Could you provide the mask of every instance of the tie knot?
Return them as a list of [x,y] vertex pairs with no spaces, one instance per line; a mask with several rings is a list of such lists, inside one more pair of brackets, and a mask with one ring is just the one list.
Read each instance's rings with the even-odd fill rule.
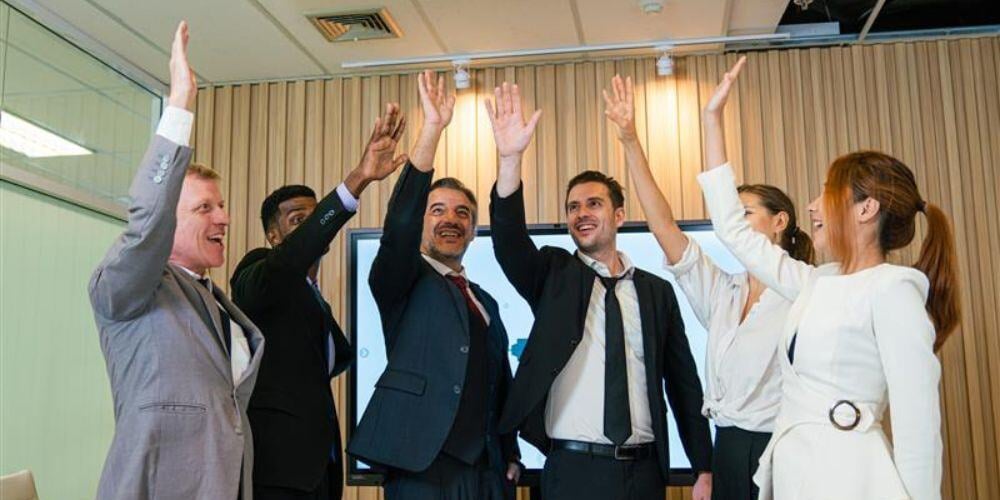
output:
[[196,278],[196,282],[197,281],[204,287],[209,290],[211,290],[210,282],[209,278],[205,277],[207,278]]
[[464,291],[467,287],[467,280],[463,276],[455,274],[450,274],[445,276],[454,283],[459,289]]
[[617,283],[622,278],[614,277],[608,277],[598,276],[604,286],[606,290],[614,290]]

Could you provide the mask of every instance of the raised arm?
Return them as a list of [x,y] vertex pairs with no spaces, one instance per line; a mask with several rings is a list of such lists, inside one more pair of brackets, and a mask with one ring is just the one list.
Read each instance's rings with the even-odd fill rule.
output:
[[689,242],[674,218],[671,206],[658,188],[641,145],[635,128],[634,95],[633,83],[630,77],[624,80],[617,74],[612,80],[611,91],[602,90],[606,107],[605,114],[616,126],[618,137],[625,151],[626,164],[641,205],[645,213],[648,225],[665,254],[669,263],[673,265],[679,262]]
[[385,114],[377,119],[361,160],[342,183],[320,200],[312,213],[296,230],[291,233],[265,257],[237,270],[232,279],[234,300],[244,309],[261,309],[275,303],[275,294],[285,293],[286,288],[282,284],[287,282],[304,280],[310,267],[326,252],[331,242],[342,227],[355,213],[357,199],[369,183],[383,179],[396,170],[407,160],[405,154],[394,158],[395,150],[405,128],[405,119],[400,115],[398,104],[391,103],[386,105]]
[[176,224],[176,209],[191,154],[189,143],[197,88],[195,78],[187,60],[188,26],[183,20],[175,32],[170,61],[171,84],[168,105],[129,190],[130,202],[126,229],[110,249],[93,274],[89,286],[90,299],[96,312],[107,319],[120,320],[135,317],[145,309],[154,295],[171,252]]
[[745,210],[739,197],[733,172],[726,160],[725,140],[723,125],[723,112],[732,85],[746,61],[745,55],[724,76],[705,109],[703,119],[707,161],[711,168],[698,176],[715,233],[723,244],[734,254],[753,276],[788,300],[795,300],[815,268],[808,264],[793,258],[783,249],[752,228],[745,218]]
[[[405,167],[397,182],[387,208],[379,250],[371,270],[369,281],[374,297],[383,311],[390,309],[392,304],[404,297],[416,280],[421,262],[420,249],[423,220],[433,173],[433,161],[441,134],[450,122],[455,101],[454,95],[446,96],[443,78],[439,77],[435,86],[432,71],[426,71],[418,76],[418,87],[424,117],[417,141],[412,151],[410,163]],[[383,314],[383,322],[387,319]]]
[[496,258],[507,278],[518,292],[534,307],[543,285],[545,257],[530,238],[526,225],[521,174],[521,164],[524,151],[530,142],[542,111],[537,109],[526,123],[523,117],[518,86],[505,82],[494,90],[495,101],[486,100],[484,104],[491,123],[500,159],[497,181],[492,192],[490,205],[492,238]]

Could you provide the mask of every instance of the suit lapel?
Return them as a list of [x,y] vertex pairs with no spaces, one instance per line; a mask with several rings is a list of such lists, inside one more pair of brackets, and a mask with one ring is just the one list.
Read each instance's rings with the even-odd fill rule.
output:
[[[649,385],[651,381],[656,381],[658,377],[657,369],[660,340],[657,333],[657,324],[656,307],[652,285],[646,278],[641,271],[637,270],[633,274],[633,280],[636,290],[640,313],[640,319],[643,341],[645,371],[647,376],[647,387],[659,387],[659,384]],[[656,392],[651,390],[646,392]]]
[[216,360],[216,365],[227,378],[231,377],[228,360],[221,334],[221,324],[217,307],[213,298],[209,296],[208,291],[194,280],[187,272],[170,264],[168,267],[172,272],[176,282],[189,303],[207,328],[216,332],[212,337],[212,347],[209,351],[212,358]]
[[457,286],[446,277],[439,274],[452,298],[452,301],[456,308],[460,317],[462,325],[466,338],[469,338],[470,334],[469,325],[469,313],[464,296],[459,290]]
[[249,318],[245,316],[239,308],[235,306],[223,292],[216,287],[212,287],[215,291],[215,297],[225,309],[235,323],[240,326],[251,350],[251,357],[242,375],[239,380],[233,381],[235,387],[239,387],[245,382],[251,373],[255,373],[258,368],[262,354],[262,350],[263,336]]
[[573,330],[576,339],[581,338],[585,327],[586,317],[589,307],[597,274],[583,262],[574,254],[573,258],[577,260],[578,266],[575,267],[579,270],[580,290],[578,309],[575,319],[578,321]]

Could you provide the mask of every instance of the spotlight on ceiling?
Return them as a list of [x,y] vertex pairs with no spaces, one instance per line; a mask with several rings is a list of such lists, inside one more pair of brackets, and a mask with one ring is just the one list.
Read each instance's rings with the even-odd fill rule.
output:
[[467,68],[470,63],[470,59],[457,59],[452,61],[454,68],[455,68],[454,79],[456,89],[468,89],[471,85],[471,77],[467,70]]
[[663,7],[663,0],[638,0],[638,3],[642,11],[646,14],[658,14],[662,11]]
[[670,52],[673,47],[671,46],[662,46],[657,48],[661,55],[656,62],[657,74],[660,76],[669,76],[673,74],[674,70],[674,64]]

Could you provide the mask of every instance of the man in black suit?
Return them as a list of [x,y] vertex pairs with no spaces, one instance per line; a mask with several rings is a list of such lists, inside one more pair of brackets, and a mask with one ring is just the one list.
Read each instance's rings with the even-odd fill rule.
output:
[[348,453],[386,470],[385,495],[388,500],[497,500],[514,498],[514,486],[520,474],[519,453],[514,432],[498,433],[496,423],[512,377],[507,355],[508,341],[495,300],[467,278],[461,259],[474,237],[477,211],[475,195],[456,179],[444,178],[432,184],[432,165],[439,137],[452,117],[455,96],[445,96],[443,77],[434,85],[431,71],[417,76],[425,122],[411,156],[412,161],[401,173],[388,207],[380,247],[370,273],[369,284],[380,313],[388,363],[348,447]]
[[526,228],[520,167],[521,158],[541,114],[537,110],[526,125],[522,116],[518,88],[505,83],[495,91],[496,107],[486,102],[500,156],[500,168],[490,204],[494,251],[505,275],[533,309],[535,320],[499,424],[502,433],[517,428],[525,439],[547,454],[542,483],[544,500],[601,500],[662,498],[669,475],[669,463],[664,383],[682,442],[698,478],[693,498],[707,500],[710,495],[711,442],[707,420],[700,413],[703,395],[674,293],[669,283],[633,266],[626,255],[616,249],[617,229],[625,222],[624,197],[620,184],[600,172],[586,171],[569,182],[565,207],[570,234],[578,249],[575,254],[553,247],[536,248]]
[[360,163],[339,186],[318,202],[312,189],[299,185],[285,186],[271,193],[262,203],[261,218],[270,248],[258,248],[248,253],[238,265],[231,280],[233,299],[262,331],[270,349],[262,360],[256,388],[249,403],[249,418],[253,433],[256,460],[254,470],[254,496],[256,500],[303,499],[340,499],[342,495],[342,450],[338,419],[330,385],[331,379],[346,369],[354,359],[354,354],[321,294],[317,280],[319,261],[340,229],[356,213],[358,197],[369,183],[384,178],[405,162],[405,157],[392,158],[404,126],[396,104],[389,104],[385,115],[376,120],[375,128]]

